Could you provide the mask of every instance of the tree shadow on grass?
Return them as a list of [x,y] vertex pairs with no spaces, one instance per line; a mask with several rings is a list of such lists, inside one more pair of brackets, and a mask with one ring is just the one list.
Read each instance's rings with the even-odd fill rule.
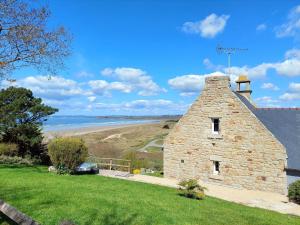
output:
[[106,225],[127,225],[136,224],[136,219],[137,215],[136,213],[127,215],[126,216],[118,214],[115,208],[111,212],[105,215],[104,216],[101,220],[101,224]]
[[[93,215],[91,215],[89,221],[87,221],[86,220],[85,225],[97,224],[110,225],[127,225],[140,224],[149,225],[154,223],[150,222],[142,221],[138,221],[138,214],[136,213],[130,213],[128,212],[124,213],[117,210],[117,205],[116,208],[114,208],[110,211],[102,216],[97,216],[97,212],[93,213]],[[96,217],[98,219],[96,223],[95,221]]]
[[1,168],[4,169],[31,169],[35,171],[35,172],[42,173],[47,173],[47,171],[43,169],[39,166],[32,165],[16,164],[0,164],[0,170]]

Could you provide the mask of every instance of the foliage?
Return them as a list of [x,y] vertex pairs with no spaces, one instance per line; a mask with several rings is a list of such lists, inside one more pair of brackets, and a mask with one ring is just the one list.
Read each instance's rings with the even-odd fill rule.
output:
[[179,189],[180,195],[190,198],[199,199],[199,200],[204,199],[205,196],[204,191],[206,188],[198,184],[197,180],[193,179],[188,179],[190,180],[185,180],[180,182],[178,185],[180,186]]
[[145,175],[157,177],[163,177],[163,175],[164,175],[162,171],[155,171],[152,173],[146,173]]
[[298,180],[289,185],[288,192],[288,196],[289,200],[295,203],[300,204],[300,180]]
[[21,211],[35,220],[44,225],[58,225],[61,220],[70,220],[77,224],[88,225],[137,224],[141,225],[160,224],[184,224],[194,225],[198,224],[209,225],[230,225],[234,224],[245,225],[250,225],[261,224],[268,225],[277,224],[291,225],[300,224],[300,217],[280,213],[255,207],[250,207],[214,198],[208,196],[201,202],[178,196],[176,189],[161,186],[99,176],[82,175],[80,176],[56,176],[48,172],[46,167],[37,166],[35,167],[0,165],[0,188],[1,198],[17,208]]
[[169,125],[167,124],[166,123],[163,127],[163,129],[170,129]]
[[12,156],[0,155],[0,164],[4,164],[17,165],[32,165],[36,163],[30,159],[26,158],[24,158],[16,156]]
[[138,169],[145,168],[149,168],[149,163],[147,159],[143,158],[138,158],[137,153],[135,151],[131,151],[126,154],[125,153],[124,159],[132,161],[131,162],[131,172],[133,172],[133,170]]
[[0,155],[10,156],[14,156],[18,155],[18,149],[16,144],[8,143],[0,143]]
[[51,141],[48,145],[48,151],[51,161],[58,171],[58,173],[70,173],[74,172],[75,168],[85,161],[86,158],[88,154],[88,151],[83,140],[79,138],[69,137],[65,137],[67,138],[57,138]]
[[57,109],[44,105],[41,99],[33,97],[32,91],[24,88],[10,87],[9,88],[0,90],[0,138],[2,142],[10,143],[14,143],[18,145],[18,156],[23,157],[27,156],[32,157],[40,157],[43,161],[46,157],[45,150],[42,144],[43,137],[41,131],[42,122],[46,120],[47,116],[57,112]]
[[34,1],[29,1],[33,4],[29,5],[26,1],[20,0],[1,0],[0,5],[0,78],[9,74],[16,69],[28,66],[32,66],[51,73],[57,72],[58,68],[63,68],[63,59],[70,54],[70,47],[71,36],[64,27],[59,27],[55,29],[51,30],[48,29],[47,24],[50,14],[48,7],[39,7],[38,5],[34,5]]

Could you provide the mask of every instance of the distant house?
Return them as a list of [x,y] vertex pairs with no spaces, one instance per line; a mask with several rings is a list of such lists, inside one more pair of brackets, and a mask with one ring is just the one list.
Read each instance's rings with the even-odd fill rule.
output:
[[206,78],[204,89],[199,97],[192,105],[188,111],[180,120],[167,137],[164,144],[164,173],[166,178],[175,178],[179,180],[191,178],[199,179],[205,182],[210,182],[233,187],[274,192],[285,194],[289,183],[300,178],[300,108],[257,108],[251,101],[250,82],[246,76],[240,76],[237,82],[237,91],[232,91],[230,87],[230,79],[226,76],[212,76]]

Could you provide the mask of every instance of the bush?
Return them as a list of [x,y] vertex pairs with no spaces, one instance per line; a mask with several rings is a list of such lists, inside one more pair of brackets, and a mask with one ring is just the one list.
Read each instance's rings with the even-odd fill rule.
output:
[[69,138],[57,138],[51,141],[48,145],[48,151],[51,161],[58,171],[58,173],[73,173],[76,167],[80,165],[80,164],[84,162],[88,154],[87,148],[85,145],[84,141],[82,139],[71,137],[67,137]]
[[181,186],[179,188],[180,195],[190,198],[201,200],[205,198],[204,190],[206,190],[206,188],[198,184],[197,180],[191,179],[190,180],[186,180],[182,181],[177,185]]
[[16,144],[6,143],[0,143],[0,155],[11,156],[17,156],[18,154],[18,149]]
[[149,161],[147,159],[143,158],[139,158],[136,152],[135,151],[131,151],[127,153],[126,153],[124,157],[123,158],[127,160],[130,160],[131,162],[131,173],[133,173],[133,170],[138,169],[145,168],[149,168]]
[[29,159],[16,156],[12,157],[10,156],[0,155],[0,164],[7,164],[24,165],[33,165],[34,163],[33,161]]
[[288,191],[288,195],[289,201],[299,204],[300,204],[300,180],[299,180],[297,181],[296,181],[289,185]]

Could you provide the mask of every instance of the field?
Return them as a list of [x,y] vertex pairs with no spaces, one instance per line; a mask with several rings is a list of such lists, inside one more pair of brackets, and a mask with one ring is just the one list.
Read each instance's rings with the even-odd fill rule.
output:
[[[151,146],[146,148],[147,152],[139,152],[139,150],[145,146],[150,142],[154,140],[156,144],[162,144],[164,138],[169,132],[176,122],[172,121],[162,121],[161,123],[132,126],[103,131],[81,135],[79,136],[84,140],[88,147],[89,153],[95,156],[105,158],[124,158],[127,152],[133,151],[137,152],[137,157],[149,161],[149,165],[155,165],[162,168],[163,158],[163,153],[160,148]],[[168,123],[169,130],[163,127]]]
[[96,225],[103,224],[107,225],[118,224],[209,224],[228,224],[276,224],[293,225],[300,224],[300,218],[294,216],[286,215],[266,210],[244,206],[209,197],[202,201],[193,200],[182,197],[178,195],[176,190],[169,188],[153,185],[91,175],[73,176],[65,176],[48,173],[46,167],[33,167],[3,166],[0,166],[0,198],[22,211],[44,225],[57,225],[62,220],[71,220],[78,225]]

